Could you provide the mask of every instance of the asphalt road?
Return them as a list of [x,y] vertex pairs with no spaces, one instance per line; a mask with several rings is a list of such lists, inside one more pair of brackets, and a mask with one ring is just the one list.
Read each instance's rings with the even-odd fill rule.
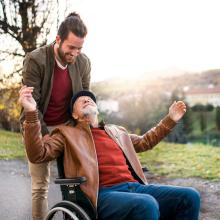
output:
[[[28,173],[28,166],[26,161],[14,160],[8,161],[0,160],[0,220],[31,220],[31,188],[30,177]],[[61,195],[59,187],[52,182],[56,176],[56,168],[55,163],[51,163],[51,178],[49,192],[49,207],[53,206],[57,202],[61,200]]]
[[[30,177],[28,173],[28,167],[26,161],[14,160],[8,161],[0,160],[0,220],[31,220],[31,192]],[[148,181],[152,183],[156,183],[176,185],[185,186],[191,186],[197,188],[201,194],[201,205],[200,220],[220,220],[220,182],[213,182],[205,180],[198,178],[178,178],[174,179],[157,176],[150,173],[146,173]],[[59,201],[61,201],[61,193],[59,187],[52,182],[57,175],[57,171],[55,161],[51,165],[51,178],[49,192],[49,208],[51,207]]]

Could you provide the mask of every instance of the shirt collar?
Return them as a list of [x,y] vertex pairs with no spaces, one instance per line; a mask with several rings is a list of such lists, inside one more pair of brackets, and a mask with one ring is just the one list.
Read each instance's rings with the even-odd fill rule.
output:
[[62,68],[60,69],[65,70],[67,67],[67,65],[63,66],[58,60],[55,56],[55,58],[56,62],[59,68]]

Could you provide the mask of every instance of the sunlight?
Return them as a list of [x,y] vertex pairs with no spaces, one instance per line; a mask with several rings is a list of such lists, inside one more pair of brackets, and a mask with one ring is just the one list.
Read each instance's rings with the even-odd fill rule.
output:
[[189,71],[199,71],[214,68],[220,68],[219,58],[220,42],[219,43],[220,35],[219,24],[220,16],[218,11],[219,5],[219,1],[197,0],[187,0],[181,1],[169,0],[165,1],[159,0],[123,0],[119,1],[113,0],[108,0],[104,1],[98,0],[91,1],[85,0],[81,1],[75,0],[69,11],[74,10],[78,11],[88,26],[89,32],[85,43],[84,50],[89,56],[92,62],[92,80],[95,81],[118,76],[134,77],[144,73],[156,70],[177,68]]
[[[92,64],[92,81],[99,81],[117,77],[132,78],[137,78],[144,74],[151,76],[155,76],[154,71],[158,73],[161,69],[161,74],[165,75],[165,69],[168,75],[178,69],[177,74],[184,72],[199,72],[210,69],[220,69],[219,57],[220,45],[220,31],[219,27],[220,15],[219,10],[220,2],[217,0],[165,0],[97,0],[73,0],[66,3],[68,11],[65,11],[66,4],[60,4],[60,13],[59,18],[61,22],[69,12],[75,11],[79,13],[86,24],[88,28],[88,34],[82,51],[88,55]],[[55,26],[48,37],[48,42],[54,41],[56,35]],[[11,65],[7,63],[4,67],[5,72],[10,71]]]

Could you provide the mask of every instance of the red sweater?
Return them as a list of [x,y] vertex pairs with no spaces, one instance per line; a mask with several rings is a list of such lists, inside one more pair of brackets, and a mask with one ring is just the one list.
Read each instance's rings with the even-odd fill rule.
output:
[[132,175],[130,171],[124,155],[122,151],[118,145],[109,137],[105,131],[99,128],[92,128],[92,133],[95,144],[98,161],[99,169],[99,185],[100,187],[107,186],[113,186],[113,185],[125,182],[137,182]]
[[48,105],[47,110],[44,116],[44,120],[47,125],[50,126],[61,124],[67,121],[69,117],[68,114],[68,110],[70,102],[72,95],[72,87],[71,80],[69,75],[68,68],[64,69],[62,69],[58,66],[56,62],[55,63],[53,81],[53,86],[52,88],[50,100]]

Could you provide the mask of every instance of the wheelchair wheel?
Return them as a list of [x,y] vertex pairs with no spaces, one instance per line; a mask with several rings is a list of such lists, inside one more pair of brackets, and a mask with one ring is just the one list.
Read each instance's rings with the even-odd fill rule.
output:
[[63,201],[58,203],[54,206],[51,209],[48,213],[45,219],[46,220],[91,220],[90,218],[82,208],[76,204],[69,201],[65,201],[65,200]]

